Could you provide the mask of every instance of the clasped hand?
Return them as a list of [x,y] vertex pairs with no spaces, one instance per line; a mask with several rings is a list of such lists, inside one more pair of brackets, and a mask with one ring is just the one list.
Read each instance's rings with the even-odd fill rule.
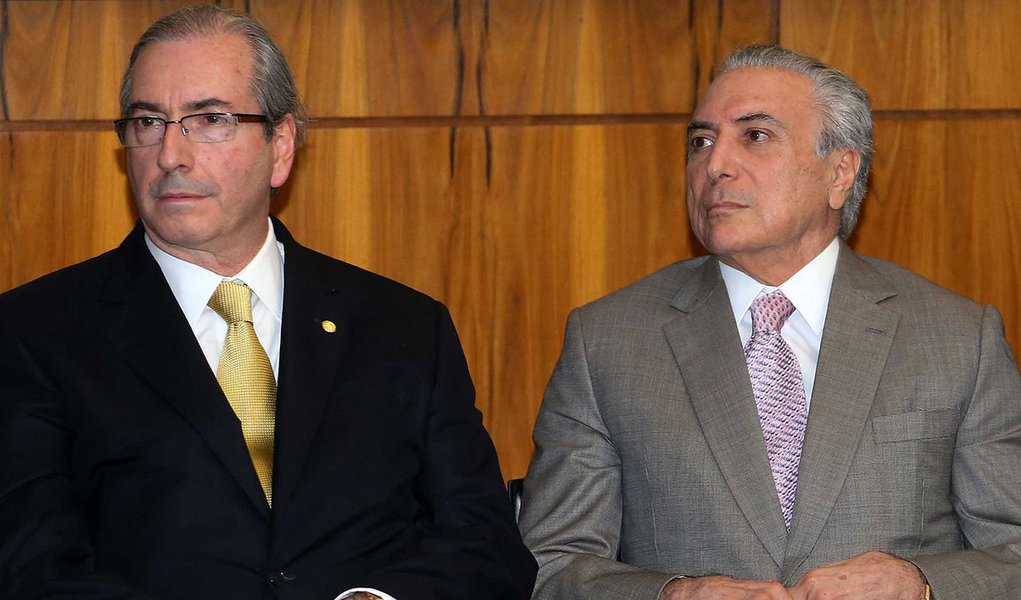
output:
[[724,576],[712,576],[682,579],[670,582],[661,595],[661,600],[902,600],[923,600],[926,585],[924,577],[917,567],[909,562],[881,552],[869,552],[845,560],[811,570],[793,587],[788,589],[776,581],[739,580]]

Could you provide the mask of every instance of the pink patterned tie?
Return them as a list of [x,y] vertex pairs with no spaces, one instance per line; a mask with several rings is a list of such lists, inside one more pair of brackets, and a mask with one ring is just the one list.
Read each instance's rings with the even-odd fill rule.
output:
[[745,356],[773,477],[786,527],[790,528],[795,500],[799,465],[807,421],[807,409],[801,368],[796,356],[779,331],[796,307],[778,290],[772,293],[758,297],[751,306],[753,333],[745,348]]

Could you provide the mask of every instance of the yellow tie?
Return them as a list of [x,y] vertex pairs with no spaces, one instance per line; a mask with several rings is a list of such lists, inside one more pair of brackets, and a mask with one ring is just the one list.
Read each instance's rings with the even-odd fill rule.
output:
[[272,479],[276,386],[270,362],[254,330],[252,311],[252,290],[241,282],[224,281],[219,284],[207,305],[227,322],[228,330],[218,366],[217,377],[226,397],[240,421],[248,450],[268,502],[272,507]]

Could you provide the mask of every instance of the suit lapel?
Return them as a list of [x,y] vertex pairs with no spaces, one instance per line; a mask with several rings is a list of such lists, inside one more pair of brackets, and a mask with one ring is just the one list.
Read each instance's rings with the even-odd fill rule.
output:
[[111,274],[108,296],[114,306],[108,334],[110,342],[120,353],[125,362],[194,427],[213,453],[261,512],[268,518],[269,510],[244,443],[239,421],[226,400],[186,320],[157,264],[144,245],[141,228],[137,227],[118,250],[125,263],[124,267]]
[[800,467],[794,518],[783,571],[784,577],[789,577],[804,563],[818,539],[833,508],[858,447],[897,327],[899,315],[878,305],[880,301],[895,295],[895,291],[878,273],[842,244],[834,278],[821,345],[813,395]]
[[303,464],[321,421],[327,400],[342,362],[353,294],[345,294],[345,280],[329,281],[323,274],[325,265],[319,264],[316,254],[297,244],[283,226],[274,220],[278,239],[285,244],[284,306],[282,326],[274,469],[274,510],[278,513],[285,511],[299,478]]
[[739,336],[725,286],[720,275],[717,261],[709,259],[699,267],[692,278],[680,290],[671,303],[680,312],[678,317],[663,327],[707,442],[737,503],[760,540],[778,566],[782,564],[787,535],[774,486]]

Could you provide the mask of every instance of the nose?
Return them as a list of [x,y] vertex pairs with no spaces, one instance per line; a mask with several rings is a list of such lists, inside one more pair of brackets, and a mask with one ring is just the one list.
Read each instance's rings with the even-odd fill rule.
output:
[[186,137],[183,125],[179,123],[168,123],[162,140],[158,157],[158,167],[165,172],[183,169],[188,170],[192,166],[194,145]]
[[711,182],[716,183],[733,178],[735,174],[735,162],[737,158],[735,154],[736,149],[731,142],[724,138],[724,136],[719,136],[709,150],[709,154],[706,165],[707,177]]

